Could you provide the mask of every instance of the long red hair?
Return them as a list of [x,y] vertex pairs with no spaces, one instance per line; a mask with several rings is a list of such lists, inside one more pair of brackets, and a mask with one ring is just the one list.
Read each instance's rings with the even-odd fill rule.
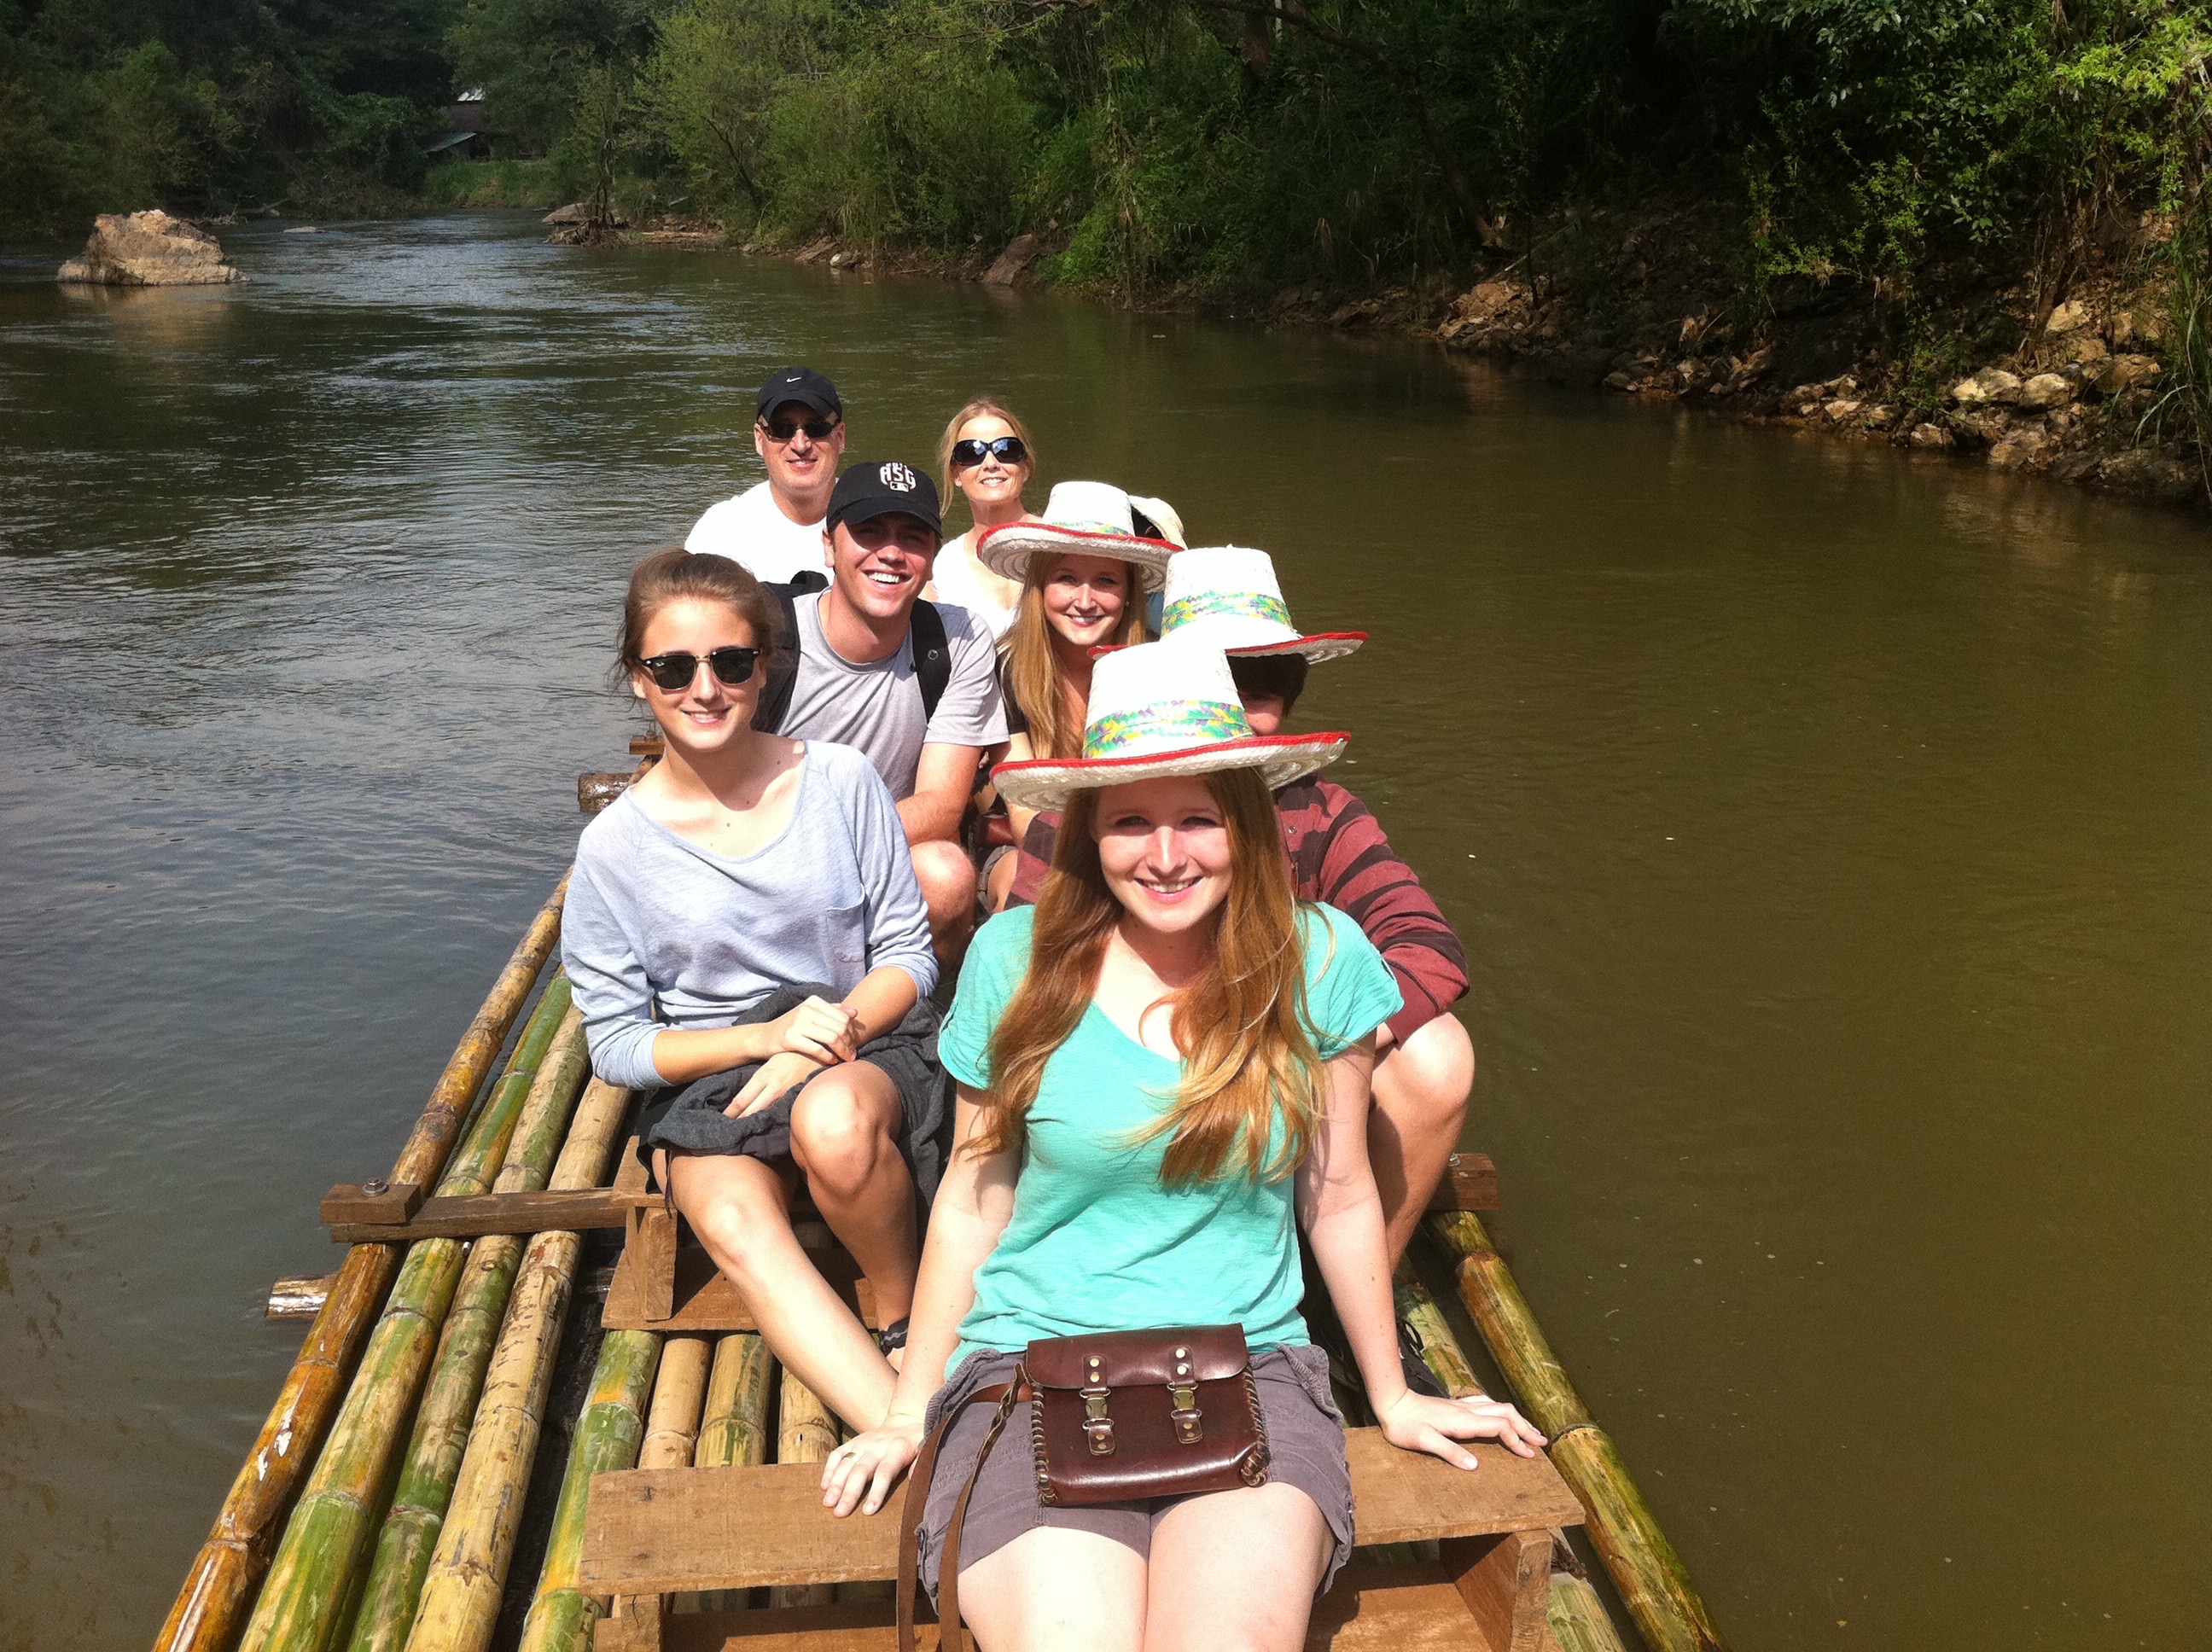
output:
[[[1237,769],[1205,777],[1223,816],[1231,849],[1230,887],[1218,914],[1213,953],[1203,975],[1174,995],[1171,1029],[1182,1059],[1182,1083],[1161,1117],[1138,1139],[1170,1138],[1160,1174],[1164,1186],[1182,1187],[1235,1174],[1272,1181],[1303,1162],[1322,1116],[1322,1062],[1305,1026],[1306,992],[1300,920],[1273,801],[1257,770]],[[1107,943],[1123,910],[1103,876],[1094,830],[1097,791],[1078,792],[1064,814],[1050,872],[1036,908],[1028,970],[995,1026],[989,1048],[992,1107],[973,1149],[982,1154],[1018,1148],[1048,1062],[1073,1032],[1093,998]]]

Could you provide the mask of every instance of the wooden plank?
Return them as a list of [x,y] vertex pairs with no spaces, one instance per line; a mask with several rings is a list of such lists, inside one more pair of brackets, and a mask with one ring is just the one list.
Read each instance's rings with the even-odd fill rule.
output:
[[318,1276],[300,1276],[280,1278],[271,1284],[264,1317],[271,1322],[294,1319],[311,1319],[318,1314],[338,1276],[333,1272]]
[[423,1202],[424,1189],[416,1183],[391,1183],[374,1179],[363,1184],[335,1184],[325,1195],[319,1206],[319,1218],[325,1224],[392,1224],[406,1223]]
[[[890,1513],[838,1520],[820,1503],[819,1468],[803,1463],[749,1468],[627,1471],[599,1476],[592,1483],[581,1575],[587,1591],[629,1594],[884,1579],[896,1576],[897,1518]],[[1474,1445],[1482,1468],[1463,1472],[1426,1455],[1398,1451],[1371,1428],[1350,1430],[1346,1445],[1355,1488],[1356,1541],[1364,1546],[1547,1527],[1580,1522],[1581,1506],[1545,1458],[1523,1459],[1487,1442]]]
[[678,1245],[678,1219],[663,1201],[638,1206],[629,1211],[622,1264],[630,1268],[638,1294],[638,1311],[651,1322],[666,1322],[674,1313],[674,1293]]
[[660,756],[665,749],[665,738],[657,732],[651,734],[633,735],[629,738],[628,750],[632,756]]
[[545,1231],[579,1231],[624,1226],[628,1209],[641,1201],[658,1204],[658,1195],[625,1193],[611,1187],[507,1193],[435,1198],[424,1201],[411,1217],[398,1224],[372,1223],[350,1218],[330,1221],[331,1239],[342,1243],[408,1242],[427,1238],[468,1238],[495,1234],[523,1235]]
[[[661,1318],[653,1315],[647,1269],[626,1248],[611,1282],[601,1321],[606,1330],[640,1329],[666,1333],[701,1333],[757,1330],[757,1322],[737,1287],[720,1272],[704,1250],[695,1243],[684,1243],[678,1249],[671,1312]],[[828,1282],[872,1329],[877,1327],[872,1290],[842,1249],[809,1248],[808,1254]]]
[[[1435,1564],[1378,1565],[1355,1564],[1345,1569],[1328,1596],[1316,1605],[1309,1627],[1304,1652],[1501,1652],[1486,1643],[1443,1568]],[[896,1643],[891,1605],[881,1602],[793,1609],[670,1615],[662,1621],[662,1637],[653,1652],[895,1652]],[[927,1620],[917,1626],[920,1652],[935,1652],[938,1627]],[[597,1652],[616,1652],[606,1625],[601,1626]]]
[[1546,1643],[1553,1536],[1550,1532],[1515,1531],[1491,1536],[1448,1539],[1439,1546],[1441,1562],[1492,1652],[1543,1652]]
[[1426,1208],[1431,1211],[1462,1211],[1490,1212],[1500,1208],[1496,1165],[1487,1154],[1463,1151],[1449,1156],[1445,1172]]

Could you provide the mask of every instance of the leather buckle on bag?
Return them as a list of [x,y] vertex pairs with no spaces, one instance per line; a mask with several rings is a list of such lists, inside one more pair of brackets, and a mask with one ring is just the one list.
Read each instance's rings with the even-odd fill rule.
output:
[[1170,1382],[1169,1390],[1173,1406],[1170,1415],[1178,1442],[1188,1445],[1200,1442],[1203,1437],[1203,1415],[1198,1408],[1195,1386]]
[[1083,1427],[1091,1455],[1112,1455],[1115,1449],[1113,1422],[1108,1412],[1108,1402],[1111,1389],[1103,1387],[1085,1387],[1079,1391],[1085,1402],[1085,1412]]

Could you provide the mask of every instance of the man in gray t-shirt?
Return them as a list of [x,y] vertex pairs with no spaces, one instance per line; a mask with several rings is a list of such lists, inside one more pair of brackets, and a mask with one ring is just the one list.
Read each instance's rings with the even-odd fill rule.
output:
[[838,480],[824,524],[830,586],[797,602],[799,655],[790,703],[777,727],[782,735],[851,744],[866,755],[896,800],[940,957],[957,945],[972,918],[976,896],[975,868],[957,841],[983,750],[1006,739],[1005,717],[995,670],[994,643],[987,626],[958,605],[938,604],[950,656],[948,679],[933,714],[927,714],[915,658],[911,616],[942,541],[938,495],[927,472],[896,462],[850,465]]

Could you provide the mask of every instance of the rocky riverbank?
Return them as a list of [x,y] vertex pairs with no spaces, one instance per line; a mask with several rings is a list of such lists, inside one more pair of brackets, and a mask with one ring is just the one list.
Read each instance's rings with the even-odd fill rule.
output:
[[[1561,382],[1860,441],[1877,441],[2160,502],[2203,508],[2212,491],[2189,403],[2212,387],[2190,386],[2170,344],[2173,305],[2154,276],[2156,225],[2137,225],[2053,303],[2021,287],[1937,274],[1955,289],[1951,305],[1918,319],[1916,343],[1900,349],[1893,301],[1880,287],[1846,276],[1780,278],[1753,302],[1701,247],[1721,244],[1708,227],[1647,214],[1605,235],[1602,222],[1583,226],[1575,258],[1522,258],[1463,290],[1442,282],[1348,297],[1314,284],[1285,289],[1258,307],[1173,296],[1146,307],[1203,311],[1266,323],[1409,334]],[[796,246],[749,240],[740,250],[843,270],[916,274],[1011,286],[1047,284],[1054,245],[1025,234],[1003,248],[955,259],[850,245],[828,236]],[[587,224],[572,207],[551,215],[555,239],[573,243],[711,246],[732,244],[709,220],[668,217],[636,227]]]

